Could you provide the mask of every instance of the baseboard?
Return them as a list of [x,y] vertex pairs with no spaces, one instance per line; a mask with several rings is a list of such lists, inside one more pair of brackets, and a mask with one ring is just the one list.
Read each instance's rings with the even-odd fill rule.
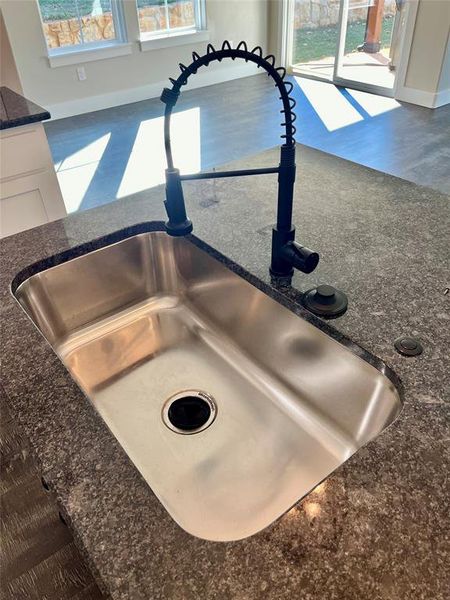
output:
[[[159,97],[163,88],[171,84],[166,80],[130,89],[118,90],[110,93],[83,98],[50,105],[46,104],[48,110],[54,120],[131,103],[153,98]],[[234,65],[228,68],[207,71],[198,73],[190,79],[187,89],[194,89],[253,75],[260,72],[255,65],[245,64],[243,65]]]
[[450,89],[444,90],[438,93],[426,91],[408,87],[405,86],[397,90],[395,97],[396,100],[402,101],[429,108],[437,108],[450,103]]
[[442,90],[436,94],[435,107],[436,108],[450,104],[450,88],[449,88],[445,90]]

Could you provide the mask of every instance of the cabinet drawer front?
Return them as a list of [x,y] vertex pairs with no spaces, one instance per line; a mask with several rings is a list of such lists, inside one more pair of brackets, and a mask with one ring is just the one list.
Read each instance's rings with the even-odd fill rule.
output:
[[0,238],[66,216],[66,212],[54,171],[45,170],[25,177],[14,178],[0,184]]
[[8,130],[8,133],[3,133],[0,139],[0,178],[4,179],[21,175],[47,168],[48,164],[47,147],[46,139],[44,146],[42,138],[43,133],[42,126],[39,125],[26,130],[19,128]]
[[16,233],[48,222],[49,220],[45,209],[43,200],[39,189],[34,189],[19,195],[0,199],[0,237],[12,235]]

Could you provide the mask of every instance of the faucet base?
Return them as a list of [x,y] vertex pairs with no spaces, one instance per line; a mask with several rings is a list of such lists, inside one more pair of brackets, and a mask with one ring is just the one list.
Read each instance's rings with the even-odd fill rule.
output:
[[272,278],[278,282],[280,282],[284,283],[290,281],[292,278],[294,273],[294,269],[292,268],[289,269],[285,272],[281,272],[274,270],[270,265],[269,271],[271,278]]
[[176,237],[184,236],[190,234],[193,230],[193,226],[192,222],[187,218],[184,222],[180,223],[172,224],[169,220],[165,224],[165,229],[169,236],[170,235]]
[[279,230],[278,228],[274,227],[272,231],[272,253],[270,271],[271,276],[278,278],[292,277],[294,270],[292,265],[283,255],[283,248],[290,242],[294,240],[295,236],[295,226],[287,230]]

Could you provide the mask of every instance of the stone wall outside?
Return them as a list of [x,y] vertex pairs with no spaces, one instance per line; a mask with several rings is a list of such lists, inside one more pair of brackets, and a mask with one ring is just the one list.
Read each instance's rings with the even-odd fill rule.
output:
[[[339,18],[339,14],[340,0],[296,0],[294,18],[294,29],[300,29],[305,28],[310,29],[337,25]],[[349,10],[349,22],[360,21],[365,20],[367,16],[367,7],[365,8],[356,8]],[[385,15],[394,15],[396,8],[395,0],[385,0]],[[353,0],[353,4],[363,4],[362,0]],[[369,1],[363,3],[369,5]]]
[[[140,26],[141,32],[152,32],[167,28],[165,10],[158,7],[147,7],[138,10]],[[189,2],[179,2],[175,4],[169,4],[169,18],[171,28],[194,26],[195,22],[193,3]]]
[[[43,24],[44,31],[49,49],[63,46],[79,44],[81,40],[80,35],[80,22],[75,18],[48,22]],[[111,13],[106,13],[101,15],[81,17],[81,27],[85,42],[95,42],[111,40],[115,38],[114,25]],[[165,11],[157,6],[138,9],[141,33],[154,32],[166,28],[166,18]],[[192,2],[181,2],[169,6],[169,16],[171,28],[182,27],[194,25],[195,19]]]

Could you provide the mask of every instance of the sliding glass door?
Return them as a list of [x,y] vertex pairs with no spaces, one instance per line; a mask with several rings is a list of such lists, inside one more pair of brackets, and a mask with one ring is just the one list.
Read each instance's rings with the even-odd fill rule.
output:
[[291,68],[294,73],[308,77],[331,81],[339,85],[388,95],[392,95],[395,81],[396,55],[399,45],[401,11],[405,0],[292,0],[290,19],[292,47],[291,52]]
[[293,9],[290,13],[291,25],[293,29],[292,40],[292,68],[295,73],[331,81],[333,79],[335,59],[338,47],[339,35],[339,17],[340,5],[334,0],[326,0],[322,3],[309,0],[293,0]]

